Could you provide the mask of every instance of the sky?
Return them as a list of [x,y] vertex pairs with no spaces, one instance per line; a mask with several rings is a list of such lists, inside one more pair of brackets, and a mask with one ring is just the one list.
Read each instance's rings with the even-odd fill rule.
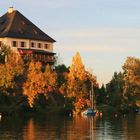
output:
[[93,74],[97,76],[97,80],[100,85],[108,83],[111,79],[114,72],[118,72],[122,71],[122,66],[128,56],[140,57],[140,0],[0,0],[0,16],[7,12],[8,7],[12,6],[30,20],[42,30],[57,41],[54,45],[54,52],[56,52],[59,57],[60,62],[65,64],[66,66],[70,66],[72,61],[72,57],[76,54],[77,51],[80,52],[83,62],[86,68],[91,71],[92,70]]

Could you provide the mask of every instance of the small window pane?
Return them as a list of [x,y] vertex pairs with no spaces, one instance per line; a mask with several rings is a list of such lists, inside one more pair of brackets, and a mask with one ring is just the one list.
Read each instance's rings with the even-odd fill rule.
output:
[[21,47],[25,47],[25,42],[21,42]]
[[35,47],[35,43],[33,41],[31,44],[31,47]]
[[42,46],[42,44],[40,43],[38,43],[38,48],[41,48]]
[[48,44],[45,44],[44,47],[45,49],[49,49],[49,48]]
[[2,45],[2,41],[0,41],[0,48]]
[[13,41],[12,44],[13,47],[17,47],[17,41]]

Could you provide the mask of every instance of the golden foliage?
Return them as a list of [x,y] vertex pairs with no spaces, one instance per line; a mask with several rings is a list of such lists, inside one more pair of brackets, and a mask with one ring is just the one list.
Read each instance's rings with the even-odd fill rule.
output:
[[86,95],[87,91],[85,83],[87,79],[85,68],[82,62],[80,54],[77,52],[75,56],[73,57],[72,61],[72,65],[70,67],[68,75],[68,82],[67,87],[68,85],[67,89],[68,87],[68,96],[73,97],[77,98],[76,99],[76,100],[80,97],[84,97],[82,96]]
[[127,96],[129,94],[132,96],[134,96],[138,98],[140,98],[140,59],[133,57],[128,57],[126,61],[123,66],[124,74],[124,94]]
[[17,87],[18,83],[16,83],[15,79],[17,79],[15,78],[23,74],[23,69],[24,71],[23,64],[23,63],[21,59],[16,53],[12,52],[11,51],[8,55],[8,61],[4,64],[0,64],[0,89],[2,92],[6,92],[9,89],[15,89],[13,88]]
[[28,98],[28,102],[31,108],[32,107],[33,107],[34,100],[37,96],[39,94],[45,94],[45,96],[49,93],[53,91],[55,88],[56,84],[56,80],[57,76],[55,72],[53,72],[49,65],[46,66],[45,71],[46,72],[42,72],[42,64],[39,62],[31,62],[29,66],[29,68],[27,76],[27,81],[24,83],[23,88],[23,94],[27,96]]
[[43,72],[44,80],[44,90],[46,93],[51,92],[54,90],[55,90],[56,86],[57,75],[56,72],[53,71],[49,65],[47,65],[44,74]]
[[130,82],[128,83],[134,83],[132,84],[136,83],[135,84],[140,86],[140,59],[132,57],[128,57],[123,67],[123,68],[125,72],[125,80],[128,81]]
[[72,65],[70,67],[70,71],[68,76],[70,80],[75,80],[77,77],[78,79],[84,81],[82,80],[86,80],[86,75],[85,68],[82,62],[81,56],[80,55],[78,51],[74,57],[73,57],[72,61]]
[[82,97],[88,94],[87,81],[90,81],[90,85],[91,83],[92,82],[94,86],[97,85],[96,78],[94,75],[86,71],[84,65],[83,65],[81,57],[79,53],[77,52],[75,56],[73,57],[72,62],[72,66],[71,64],[68,76],[68,96],[72,97],[76,97],[77,99]]
[[76,112],[80,112],[80,111],[90,107],[90,100],[82,98],[79,98],[77,102],[75,103],[74,104],[76,111]]
[[43,76],[41,70],[42,65],[41,64],[40,62],[31,62],[29,66],[27,78],[27,81],[24,83],[23,88],[23,94],[27,96],[28,98],[28,99],[29,104],[32,108],[34,100],[37,94],[41,92],[42,90],[42,86]]

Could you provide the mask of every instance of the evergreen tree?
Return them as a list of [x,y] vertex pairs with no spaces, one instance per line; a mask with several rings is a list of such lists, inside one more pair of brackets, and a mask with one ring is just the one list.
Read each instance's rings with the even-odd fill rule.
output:
[[106,104],[107,103],[107,99],[106,86],[105,88],[104,83],[100,88],[96,87],[98,88],[95,88],[95,92],[97,97],[97,102],[98,106],[100,104]]
[[120,108],[122,103],[123,103],[123,85],[124,87],[123,79],[123,75],[120,71],[120,73],[115,72],[113,76],[111,81],[106,85],[106,90],[108,98],[107,103],[112,106]]

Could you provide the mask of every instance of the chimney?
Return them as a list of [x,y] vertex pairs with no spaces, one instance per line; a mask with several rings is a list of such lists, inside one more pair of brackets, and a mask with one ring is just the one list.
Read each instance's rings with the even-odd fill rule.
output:
[[8,9],[8,13],[12,13],[14,10],[14,8],[13,7],[9,7]]

